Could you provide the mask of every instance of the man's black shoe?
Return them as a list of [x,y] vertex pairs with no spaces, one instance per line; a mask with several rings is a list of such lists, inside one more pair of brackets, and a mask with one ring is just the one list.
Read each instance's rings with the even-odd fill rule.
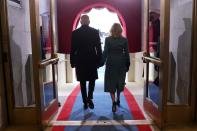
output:
[[112,108],[112,112],[115,113],[116,111],[116,102],[113,102]]
[[89,107],[90,109],[94,109],[94,102],[93,104],[92,100],[88,100]]
[[84,108],[85,110],[89,107],[88,106],[87,104],[84,104]]
[[120,106],[120,101],[121,100],[117,99],[116,104],[119,108]]

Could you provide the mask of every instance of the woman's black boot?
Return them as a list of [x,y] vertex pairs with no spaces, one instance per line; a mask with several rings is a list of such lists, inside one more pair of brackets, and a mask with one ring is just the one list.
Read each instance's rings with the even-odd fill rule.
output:
[[112,108],[112,112],[116,112],[116,102],[113,102]]
[[120,106],[120,100],[118,98],[116,102],[117,106],[121,107]]

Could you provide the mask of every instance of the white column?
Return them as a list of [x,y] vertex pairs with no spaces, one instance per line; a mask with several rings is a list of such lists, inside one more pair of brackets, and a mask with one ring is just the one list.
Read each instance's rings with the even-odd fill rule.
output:
[[58,76],[57,74],[58,80],[58,87],[61,87],[65,85],[66,81],[66,65],[67,61],[66,63],[65,59],[66,61],[65,54],[58,53],[59,62],[58,63]]
[[[72,83],[73,81],[73,70],[70,64],[70,62],[69,60],[66,64],[66,79],[67,77],[66,82],[68,83]],[[70,59],[70,54],[66,54],[66,58],[69,59]]]
[[134,82],[135,80],[135,63],[134,59],[135,57],[135,53],[130,53],[130,64],[131,62],[130,67],[128,73],[128,82]]

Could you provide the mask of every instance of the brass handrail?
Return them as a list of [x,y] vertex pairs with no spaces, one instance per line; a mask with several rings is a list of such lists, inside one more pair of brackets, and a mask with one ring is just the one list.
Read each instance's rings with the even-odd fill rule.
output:
[[149,63],[147,62],[155,64],[156,65],[161,66],[162,62],[159,58],[156,58],[148,56],[143,56],[142,58],[145,63]]
[[57,64],[59,60],[59,58],[52,58],[50,59],[49,59],[40,63],[39,62],[39,67],[42,68],[43,68],[51,64]]

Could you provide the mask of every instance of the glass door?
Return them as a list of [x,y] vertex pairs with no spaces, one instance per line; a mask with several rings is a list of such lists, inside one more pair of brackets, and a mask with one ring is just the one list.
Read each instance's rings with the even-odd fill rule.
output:
[[161,44],[163,44],[161,40],[161,10],[161,1],[159,0],[145,0],[145,12],[146,10],[145,19],[145,33],[146,43],[145,47],[146,49],[143,58],[145,65],[145,71],[144,69],[145,77],[144,100],[144,108],[159,127],[162,127],[163,122],[162,119],[162,114],[164,110],[163,99],[164,101],[164,90],[165,86],[164,84],[165,80],[164,69],[165,71],[164,64],[164,63],[162,59],[163,47]]
[[57,78],[57,64],[59,59],[58,58],[56,53],[57,51],[57,40],[56,13],[56,1],[54,0],[40,0],[39,3],[39,11],[40,31],[40,54],[39,72],[40,86],[40,92],[41,96],[40,99],[41,101],[42,119],[43,126],[47,126],[48,123],[52,117],[57,111],[58,109],[58,105]]
[[[32,52],[31,33],[29,5],[29,1],[27,0],[22,3],[20,2],[4,0],[0,0],[0,16],[1,18],[0,27],[3,32],[1,35],[1,43],[3,59],[3,64],[5,88],[6,92],[7,111],[8,115],[8,122],[10,125],[31,124],[36,124],[38,120],[37,118],[38,112],[37,108],[38,104],[36,100],[37,95],[34,89],[34,76],[35,76],[33,67],[32,56],[33,56]],[[20,116],[23,115],[23,117]]]
[[1,43],[3,58],[3,64],[5,75],[5,83],[7,96],[8,116],[9,124],[12,125],[46,125],[46,124],[54,113],[57,112],[58,107],[57,86],[57,69],[56,65],[58,61],[57,54],[56,56],[57,48],[56,7],[55,0],[40,0],[36,1],[32,0],[16,1],[5,0],[1,0],[0,3],[1,8],[0,9],[0,14],[1,18],[0,27],[3,31]]
[[190,123],[194,121],[195,117],[196,91],[195,75],[196,67],[196,43],[196,4],[196,0],[179,1],[181,0],[145,0],[145,8],[146,12],[145,25],[146,50],[144,54],[143,59],[146,65],[145,74],[144,103],[144,108],[150,115],[159,127],[165,126],[165,124],[180,123]]

